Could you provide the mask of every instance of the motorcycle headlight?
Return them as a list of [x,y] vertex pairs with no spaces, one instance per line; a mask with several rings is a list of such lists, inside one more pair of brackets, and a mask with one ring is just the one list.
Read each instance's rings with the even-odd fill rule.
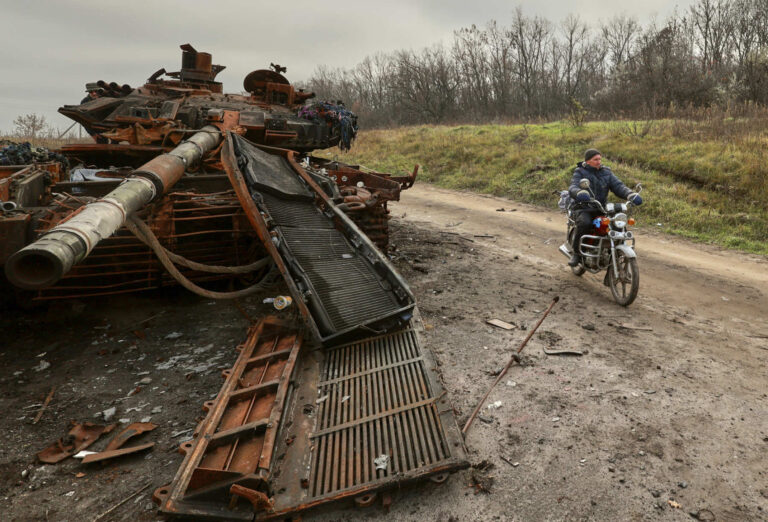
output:
[[625,228],[627,224],[627,215],[624,213],[619,213],[614,216],[613,221],[614,225],[618,228]]

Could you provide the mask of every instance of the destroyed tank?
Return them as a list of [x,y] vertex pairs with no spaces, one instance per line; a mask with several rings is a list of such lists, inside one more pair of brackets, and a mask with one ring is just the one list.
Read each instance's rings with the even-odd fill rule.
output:
[[[96,143],[63,146],[66,162],[47,157],[30,165],[0,166],[0,258],[6,278],[0,296],[16,295],[33,302],[118,294],[178,284],[208,298],[230,299],[264,291],[263,285],[282,279],[293,304],[277,316],[262,318],[251,327],[216,399],[204,402],[206,416],[179,449],[185,457],[173,481],[154,490],[153,498],[164,516],[217,520],[282,520],[321,505],[353,498],[358,505],[370,505],[381,492],[385,506],[392,502],[387,492],[426,478],[442,484],[451,472],[468,466],[466,450],[434,361],[419,338],[414,295],[386,256],[388,204],[414,183],[416,173],[396,177],[309,155],[310,150],[335,146],[349,148],[357,128],[356,117],[339,103],[306,104],[313,94],[294,90],[278,66],[248,74],[244,84],[248,95],[227,95],[214,77],[223,67],[211,64],[211,56],[184,44],[181,72],[167,74],[161,69],[138,89],[101,82],[102,97],[60,111],[85,127]],[[209,285],[210,281],[228,279],[229,285]]]
[[[187,43],[182,48],[182,65],[180,71],[168,72],[163,68],[152,74],[144,85],[137,88],[101,80],[88,86],[97,89],[97,97],[78,105],[64,105],[58,112],[81,124],[98,142],[120,145],[115,151],[138,152],[135,146],[148,147],[174,146],[192,131],[199,129],[212,121],[221,121],[223,111],[230,111],[245,138],[251,142],[303,152],[339,146],[343,150],[349,149],[357,131],[357,116],[341,104],[319,103],[305,104],[316,95],[293,87],[283,74],[287,68],[271,63],[271,69],[255,70],[245,77],[243,84],[245,94],[226,94],[215,78],[226,67],[213,64],[211,54],[197,51]],[[103,148],[70,146],[62,149],[69,155],[82,160],[91,159],[90,154]]]
[[[160,246],[194,262],[221,267],[247,265],[269,253],[273,223],[269,221],[261,232],[243,204],[247,194],[237,192],[231,170],[247,170],[247,158],[228,149],[248,150],[251,157],[263,151],[305,178],[323,193],[305,193],[302,198],[329,198],[321,207],[333,206],[358,227],[377,252],[371,259],[386,251],[388,240],[388,201],[399,199],[400,191],[412,185],[416,175],[392,176],[309,155],[309,151],[337,146],[347,151],[357,133],[357,117],[340,103],[311,102],[315,94],[294,88],[284,76],[285,68],[275,64],[248,74],[242,83],[247,94],[226,94],[216,76],[225,67],[213,64],[211,55],[182,44],[182,63],[179,72],[156,71],[141,88],[102,81],[87,86],[98,95],[77,105],[64,105],[59,111],[83,126],[95,142],[61,146],[62,160],[0,167],[0,264],[4,265],[1,295],[31,302],[135,292],[179,283],[181,279],[130,229],[130,216],[144,221]],[[195,284],[224,278],[242,283],[244,277],[223,271],[205,272],[192,265],[178,267],[179,274]],[[317,309],[318,335],[322,338],[332,330],[327,310]],[[241,190],[254,191],[255,175],[252,171]],[[290,285],[298,279],[289,273],[287,262],[283,275]],[[297,301],[312,304],[312,298],[297,297]],[[318,289],[300,291],[315,297]]]

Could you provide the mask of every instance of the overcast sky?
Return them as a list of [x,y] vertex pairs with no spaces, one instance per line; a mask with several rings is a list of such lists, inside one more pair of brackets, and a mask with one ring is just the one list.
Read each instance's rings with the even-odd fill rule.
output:
[[393,0],[385,1],[344,0],[336,1],[306,0],[260,1],[132,0],[116,2],[107,0],[0,0],[0,131],[11,131],[14,117],[29,113],[43,114],[50,124],[63,130],[71,122],[55,111],[63,104],[80,103],[86,82],[101,80],[140,86],[151,73],[164,66],[169,72],[179,70],[181,58],[180,44],[190,43],[198,50],[212,53],[214,63],[228,66],[217,78],[224,83],[225,92],[241,92],[244,75],[275,62],[288,67],[287,77],[293,82],[309,78],[316,66],[351,67],[370,54],[404,49],[419,49],[440,42],[449,43],[453,30],[473,24],[482,25],[493,19],[506,26],[518,4],[526,15],[538,15],[557,23],[570,13],[576,13],[591,25],[619,14],[634,16],[643,24],[655,16],[661,21],[676,8],[685,10],[694,0],[526,0],[518,2],[495,0]]

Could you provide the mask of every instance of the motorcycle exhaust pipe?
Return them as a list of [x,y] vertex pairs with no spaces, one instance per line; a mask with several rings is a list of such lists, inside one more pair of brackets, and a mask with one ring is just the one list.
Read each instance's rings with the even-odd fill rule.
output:
[[562,244],[559,248],[559,251],[565,256],[569,258],[571,257],[572,253],[568,248],[566,244]]
[[182,176],[186,170],[200,162],[205,154],[215,148],[222,141],[222,135],[218,128],[208,125],[168,153],[157,156],[136,170],[115,189],[99,200],[88,204],[70,218],[57,225],[34,242],[13,254],[5,264],[6,277],[14,286],[30,290],[38,290],[53,285],[71,269],[73,265],[83,260],[101,240],[112,236],[126,221],[129,216],[169,190]]

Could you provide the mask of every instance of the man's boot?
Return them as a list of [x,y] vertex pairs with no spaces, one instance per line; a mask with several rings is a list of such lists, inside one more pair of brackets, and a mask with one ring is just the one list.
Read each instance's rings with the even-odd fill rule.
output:
[[580,257],[577,253],[573,253],[570,258],[568,265],[572,267],[577,267],[580,263]]

